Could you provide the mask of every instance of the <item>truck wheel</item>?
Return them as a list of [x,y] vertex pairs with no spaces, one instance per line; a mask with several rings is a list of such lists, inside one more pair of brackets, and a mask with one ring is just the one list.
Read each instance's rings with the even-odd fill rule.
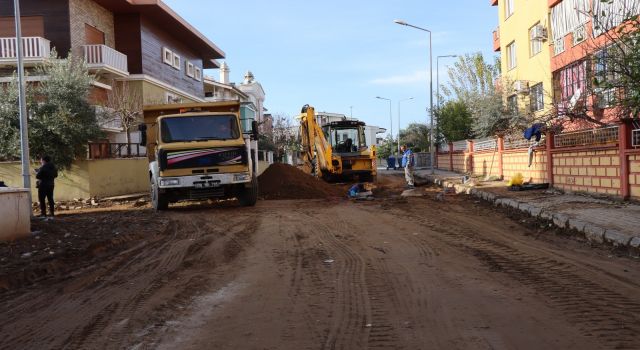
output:
[[160,195],[159,188],[157,185],[154,180],[152,180],[151,185],[151,196],[153,209],[157,211],[164,210],[168,209],[168,201],[166,197],[161,194]]
[[238,195],[238,200],[242,206],[253,206],[256,204],[258,195],[258,187],[257,178],[253,177],[251,182],[251,186],[241,189]]

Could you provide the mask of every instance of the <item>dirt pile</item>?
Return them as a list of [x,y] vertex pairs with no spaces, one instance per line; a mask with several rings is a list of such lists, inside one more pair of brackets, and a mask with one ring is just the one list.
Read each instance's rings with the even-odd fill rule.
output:
[[271,165],[258,177],[259,185],[259,197],[263,199],[318,199],[334,197],[342,197],[346,196],[346,190],[340,186],[332,185],[305,173],[291,165],[276,163]]

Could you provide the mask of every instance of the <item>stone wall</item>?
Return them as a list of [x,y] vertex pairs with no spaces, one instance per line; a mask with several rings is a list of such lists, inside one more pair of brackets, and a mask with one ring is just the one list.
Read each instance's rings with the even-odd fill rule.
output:
[[547,169],[546,161],[547,162],[546,150],[535,150],[532,164],[529,168],[528,161],[529,157],[527,149],[520,149],[518,150],[513,150],[505,151],[502,156],[503,164],[503,175],[506,180],[510,179],[517,173],[521,173],[526,181],[536,183],[541,183],[548,182]]
[[71,49],[74,55],[81,55],[82,51],[81,46],[86,44],[85,35],[85,24],[88,24],[105,33],[105,45],[115,49],[114,18],[113,13],[107,10],[91,0],[69,0],[70,25],[71,43]]

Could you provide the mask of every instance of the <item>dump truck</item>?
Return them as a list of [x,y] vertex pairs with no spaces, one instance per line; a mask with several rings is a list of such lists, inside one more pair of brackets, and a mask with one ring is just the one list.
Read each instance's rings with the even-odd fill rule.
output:
[[330,122],[321,126],[317,122],[314,106],[304,105],[298,118],[300,122],[300,132],[302,147],[302,171],[322,178],[328,181],[356,180],[362,182],[370,182],[375,181],[377,173],[376,158],[376,145],[367,146],[364,129],[366,124],[362,121],[348,120],[342,120]]
[[223,102],[172,104],[147,106],[143,109],[144,123],[139,126],[141,137],[141,145],[146,146],[149,163],[148,174],[152,203],[154,210],[164,210],[168,208],[169,203],[188,200],[225,199],[236,198],[242,206],[252,206],[256,203],[258,192],[257,173],[258,159],[257,155],[258,123],[253,121],[249,130],[243,130],[240,115],[240,103],[235,101]]

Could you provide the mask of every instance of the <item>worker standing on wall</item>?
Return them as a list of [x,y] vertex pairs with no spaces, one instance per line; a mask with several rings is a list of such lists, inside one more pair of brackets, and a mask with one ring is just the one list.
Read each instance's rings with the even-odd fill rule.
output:
[[402,162],[401,164],[404,169],[405,173],[405,178],[407,182],[407,187],[411,189],[415,188],[414,183],[414,174],[413,176],[415,162],[413,153],[406,145],[402,145],[401,150],[403,153],[402,158]]

